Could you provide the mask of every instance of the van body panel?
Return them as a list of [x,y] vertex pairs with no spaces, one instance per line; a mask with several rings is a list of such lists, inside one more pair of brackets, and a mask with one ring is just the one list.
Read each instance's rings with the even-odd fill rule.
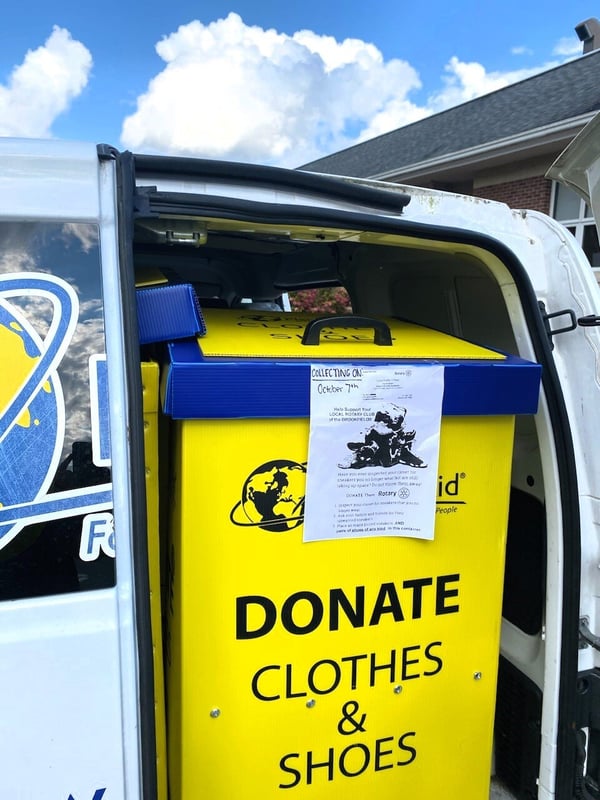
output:
[[[0,742],[7,766],[0,781],[0,794],[12,797],[56,797],[60,800],[167,800],[162,657],[168,673],[175,563],[168,549],[169,508],[180,487],[172,459],[172,423],[162,404],[145,454],[140,359],[164,376],[168,353],[162,342],[138,342],[136,287],[148,279],[189,285],[200,306],[284,312],[303,290],[344,286],[354,315],[397,318],[542,365],[542,384],[537,414],[517,416],[514,440],[495,730],[494,787],[511,799],[576,800],[597,796],[600,733],[593,705],[600,666],[596,636],[600,630],[600,462],[596,408],[600,399],[600,290],[584,254],[567,230],[546,215],[472,197],[387,183],[196,159],[138,156],[88,144],[0,139],[0,354],[7,379],[0,396],[0,674],[7,689],[2,706]],[[550,173],[598,201],[597,128],[591,127]],[[151,536],[151,576],[148,572],[147,537]],[[581,619],[590,635],[580,639]]]
[[[19,151],[9,139],[0,143],[2,183],[0,221],[2,248],[2,320],[5,385],[2,440],[3,488],[0,545],[0,613],[3,617],[0,662],[6,689],[2,713],[2,747],[9,769],[2,774],[2,793],[14,797],[92,797],[101,790],[117,798],[140,797],[138,680],[135,602],[130,553],[131,505],[129,453],[120,291],[117,284],[118,264],[115,167],[99,164],[95,147],[33,142]],[[115,537],[119,538],[119,568],[115,570]]]

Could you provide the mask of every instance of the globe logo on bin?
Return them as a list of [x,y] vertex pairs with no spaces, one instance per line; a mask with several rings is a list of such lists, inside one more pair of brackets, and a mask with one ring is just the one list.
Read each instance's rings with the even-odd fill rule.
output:
[[230,513],[230,521],[237,526],[250,527],[258,527],[264,530],[277,533],[289,531],[302,524],[304,517],[304,499],[306,476],[306,465],[291,460],[279,459],[264,463],[255,469],[246,480],[243,487],[241,500],[234,506]]
[[[0,388],[0,510],[5,520],[0,525],[0,547],[4,546],[27,522],[26,515],[31,512],[31,504],[46,494],[50,487],[59,461],[64,433],[64,404],[60,382],[55,370],[63,356],[72,335],[77,316],[78,302],[72,288],[62,281],[45,274],[16,274],[0,278],[0,350],[2,354],[3,376]],[[43,298],[51,301],[54,309],[53,319],[43,341],[28,322],[24,314],[4,298],[23,295],[34,309],[36,300]],[[24,505],[23,509],[17,509],[9,514],[11,507]]]

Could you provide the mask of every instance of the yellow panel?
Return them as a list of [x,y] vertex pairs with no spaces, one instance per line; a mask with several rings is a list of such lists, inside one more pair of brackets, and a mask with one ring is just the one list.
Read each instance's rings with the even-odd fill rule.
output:
[[244,485],[253,472],[275,468],[297,478],[307,460],[308,420],[185,421],[176,425],[170,588],[169,683],[169,760],[171,800],[272,800],[284,798],[410,800],[481,800],[488,799],[513,425],[513,417],[451,417],[442,422],[436,526],[434,541],[388,537],[303,543],[301,522],[282,523],[280,532],[253,522],[241,503]]
[[159,269],[152,267],[140,267],[136,268],[135,283],[138,288],[168,283],[167,279]]
[[328,328],[321,333],[319,346],[303,346],[301,342],[305,326],[316,317],[312,314],[210,309],[202,309],[208,332],[198,340],[203,354],[207,356],[226,356],[304,358],[315,360],[334,358],[423,359],[470,359],[503,360],[504,355],[439,332],[435,330],[392,319],[385,319],[392,333],[392,346],[379,346],[373,343],[373,330],[358,328]]
[[144,437],[146,481],[148,545],[151,621],[153,645],[153,659],[155,690],[155,725],[157,765],[158,800],[167,800],[166,745],[166,732],[163,659],[160,566],[159,523],[158,437],[158,422],[157,418],[158,402],[159,373],[158,364],[144,361],[141,365],[143,393]]

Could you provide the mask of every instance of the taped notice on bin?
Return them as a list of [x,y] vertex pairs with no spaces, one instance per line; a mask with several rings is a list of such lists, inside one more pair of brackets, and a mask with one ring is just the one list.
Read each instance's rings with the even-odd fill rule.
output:
[[444,383],[444,367],[438,365],[356,366],[348,365],[316,364],[311,366],[311,395],[309,449],[305,502],[304,541],[384,536],[394,536],[433,539],[442,402]]

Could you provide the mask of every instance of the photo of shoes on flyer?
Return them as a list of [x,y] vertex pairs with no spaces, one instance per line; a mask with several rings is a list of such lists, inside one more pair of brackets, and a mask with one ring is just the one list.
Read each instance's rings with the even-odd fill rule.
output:
[[379,410],[375,414],[372,426],[368,430],[361,441],[351,441],[346,444],[353,455],[348,463],[340,463],[339,467],[356,469],[371,466],[391,467],[398,464],[404,464],[415,467],[424,468],[428,465],[412,451],[413,444],[417,435],[416,430],[406,430],[404,423],[408,410],[390,403],[389,407]]

